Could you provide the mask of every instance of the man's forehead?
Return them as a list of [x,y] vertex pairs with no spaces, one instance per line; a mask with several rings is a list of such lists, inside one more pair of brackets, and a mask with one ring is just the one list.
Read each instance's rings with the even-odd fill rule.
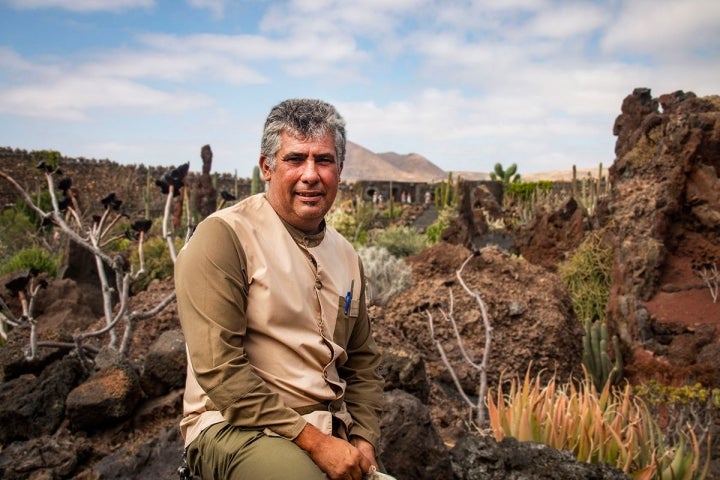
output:
[[283,131],[281,134],[281,150],[291,151],[306,152],[311,149],[317,152],[321,151],[335,155],[335,147],[334,138],[331,132],[328,132],[321,137],[307,137],[291,131]]

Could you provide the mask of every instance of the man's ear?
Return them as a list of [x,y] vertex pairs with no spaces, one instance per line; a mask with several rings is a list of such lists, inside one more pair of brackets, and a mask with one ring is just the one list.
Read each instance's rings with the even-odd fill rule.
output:
[[264,181],[269,181],[272,175],[272,171],[267,165],[265,156],[261,155],[258,164]]

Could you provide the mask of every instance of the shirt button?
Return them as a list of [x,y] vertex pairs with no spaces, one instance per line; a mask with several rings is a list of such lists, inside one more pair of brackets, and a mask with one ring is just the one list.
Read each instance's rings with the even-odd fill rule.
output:
[[320,280],[316,280],[315,284],[315,288],[318,289],[318,290],[322,288],[322,284]]

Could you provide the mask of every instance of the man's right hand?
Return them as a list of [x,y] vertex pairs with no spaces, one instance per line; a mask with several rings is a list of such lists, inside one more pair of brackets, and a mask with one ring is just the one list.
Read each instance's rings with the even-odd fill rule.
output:
[[364,474],[368,472],[371,466],[370,461],[355,447],[346,441],[323,433],[312,425],[308,423],[300,434],[295,438],[294,442],[306,451],[322,471],[326,473],[331,480],[362,480]]

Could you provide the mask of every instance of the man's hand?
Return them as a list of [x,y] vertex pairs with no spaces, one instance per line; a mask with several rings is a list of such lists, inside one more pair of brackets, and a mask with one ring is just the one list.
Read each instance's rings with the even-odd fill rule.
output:
[[341,439],[324,434],[311,424],[307,424],[300,434],[295,438],[294,442],[306,451],[323,472],[332,480],[362,480],[363,475],[369,470],[374,461],[374,449],[371,462],[360,449]]
[[360,437],[355,436],[351,438],[350,443],[357,448],[370,462],[373,465],[377,468],[379,468],[375,455],[375,450],[372,444],[364,439]]

